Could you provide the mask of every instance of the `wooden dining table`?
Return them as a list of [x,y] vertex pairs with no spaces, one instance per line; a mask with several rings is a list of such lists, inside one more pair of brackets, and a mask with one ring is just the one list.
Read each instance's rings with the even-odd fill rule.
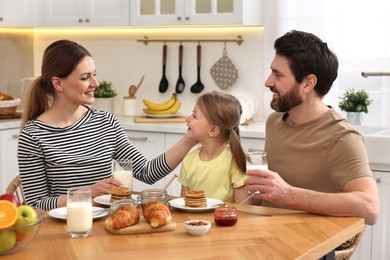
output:
[[[176,223],[176,229],[169,232],[119,235],[108,232],[104,227],[105,217],[94,220],[92,236],[84,238],[70,238],[67,234],[66,221],[50,217],[47,212],[38,234],[30,244],[19,252],[1,257],[1,259],[52,259],[56,260],[65,259],[222,259],[319,259],[333,250],[345,241],[362,231],[365,226],[363,218],[325,216],[306,213],[298,211],[250,205],[241,205],[237,208],[252,213],[239,211],[237,224],[229,227],[221,227],[214,224],[214,210],[203,212],[190,212],[171,209],[173,219]],[[212,224],[207,234],[203,236],[190,236],[186,231],[183,223],[187,220],[209,220]],[[251,213],[271,214],[271,216],[256,215]]]

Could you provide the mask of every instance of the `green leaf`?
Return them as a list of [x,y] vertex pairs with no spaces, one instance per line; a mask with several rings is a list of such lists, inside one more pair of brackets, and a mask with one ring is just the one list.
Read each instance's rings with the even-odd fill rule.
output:
[[353,89],[348,89],[344,92],[343,96],[340,97],[341,100],[339,104],[339,108],[344,111],[351,112],[363,112],[367,113],[368,112],[368,108],[367,107],[374,101],[370,99],[368,94],[364,89],[356,91],[352,88]]
[[117,95],[116,91],[113,89],[112,84],[111,82],[103,80],[104,81],[99,82],[99,84],[100,84],[98,88],[95,88],[94,92],[94,96],[100,98],[106,98],[113,97]]

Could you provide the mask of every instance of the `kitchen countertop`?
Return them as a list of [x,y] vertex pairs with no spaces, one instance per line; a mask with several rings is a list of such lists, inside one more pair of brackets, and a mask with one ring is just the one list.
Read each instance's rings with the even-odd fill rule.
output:
[[[187,130],[187,127],[185,123],[135,123],[133,117],[127,117],[119,115],[116,116],[122,125],[124,130],[133,131],[159,132],[184,134]],[[248,138],[265,138],[265,122],[261,121],[257,121],[247,126],[240,125],[240,131],[241,137]],[[19,128],[21,120],[19,119],[5,119],[0,121],[0,130]]]
[[[134,123],[133,117],[116,116],[120,122],[125,130],[138,131],[156,132],[173,133],[179,133],[183,134],[187,132],[187,127],[185,123]],[[247,126],[241,125],[240,128],[240,133],[241,137],[248,138],[265,138],[265,121],[257,121]]]
[[2,130],[18,128],[20,127],[21,121],[20,119],[1,119],[0,122],[0,130]]

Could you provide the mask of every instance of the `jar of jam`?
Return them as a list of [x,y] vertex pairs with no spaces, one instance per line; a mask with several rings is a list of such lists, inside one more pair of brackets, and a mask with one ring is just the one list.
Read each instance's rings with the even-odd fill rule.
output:
[[144,205],[151,201],[160,201],[164,203],[165,205],[169,206],[168,200],[170,199],[166,190],[164,191],[160,189],[146,189],[141,192],[141,196],[140,194],[138,198],[139,205],[140,203],[143,209],[143,205]]
[[237,208],[226,205],[224,205],[215,209],[214,214],[214,221],[216,225],[221,226],[232,226],[236,224],[238,220],[238,214],[236,209]]

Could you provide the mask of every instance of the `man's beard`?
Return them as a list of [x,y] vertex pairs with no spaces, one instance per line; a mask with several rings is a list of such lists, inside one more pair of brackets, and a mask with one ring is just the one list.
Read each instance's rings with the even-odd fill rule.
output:
[[[287,93],[282,96],[277,92],[279,95],[277,99],[273,99],[270,104],[272,109],[273,109],[278,112],[287,112],[293,108],[301,104],[303,101],[299,94],[299,86],[297,83],[296,86],[293,88]],[[273,88],[271,88],[272,92]]]

